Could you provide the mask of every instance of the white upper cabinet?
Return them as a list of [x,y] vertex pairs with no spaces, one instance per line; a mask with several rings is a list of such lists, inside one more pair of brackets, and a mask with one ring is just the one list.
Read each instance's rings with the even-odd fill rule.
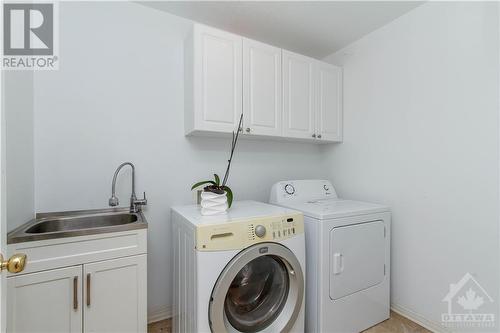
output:
[[242,137],[278,137],[318,143],[342,142],[342,72],[341,68],[298,54],[233,34],[199,24],[195,25],[185,44],[185,130],[187,135],[229,133],[237,129],[239,118],[243,113]]
[[244,116],[243,123],[244,132],[248,134],[276,136],[282,136],[282,80],[281,49],[245,38],[243,40],[243,112]]
[[284,122],[283,131],[285,137],[309,139],[315,137],[315,66],[316,60],[311,58],[283,50],[283,118]]
[[316,134],[317,138],[320,140],[337,142],[342,141],[342,71],[339,67],[324,63],[318,61],[317,65],[318,71],[318,84]]
[[195,24],[191,35],[186,44],[185,57],[186,90],[185,94],[186,120],[186,133],[197,131],[230,132],[237,126],[242,109],[242,37],[202,25]]

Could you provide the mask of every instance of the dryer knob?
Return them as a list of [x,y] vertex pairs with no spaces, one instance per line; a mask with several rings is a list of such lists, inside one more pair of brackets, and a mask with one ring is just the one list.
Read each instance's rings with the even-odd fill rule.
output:
[[260,238],[264,237],[266,233],[266,228],[262,225],[257,225],[255,228],[255,235],[259,237]]

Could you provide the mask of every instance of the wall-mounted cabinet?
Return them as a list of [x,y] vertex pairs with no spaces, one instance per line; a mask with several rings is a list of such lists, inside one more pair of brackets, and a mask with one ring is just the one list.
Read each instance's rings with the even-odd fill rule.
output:
[[193,31],[185,45],[186,60],[185,65],[185,99],[186,115],[185,128],[188,133],[194,131],[217,132],[231,132],[237,126],[242,109],[242,38],[236,35],[201,25],[194,25]]
[[316,79],[315,66],[315,60],[304,56],[287,51],[283,51],[283,100],[284,136],[293,138],[312,139],[316,138],[315,132],[316,130],[315,120],[316,116],[316,100],[315,83]]
[[193,30],[186,41],[185,52],[185,129],[187,135],[213,135],[230,133],[236,128],[240,115],[243,114],[243,125],[241,129],[244,137],[273,137],[320,143],[342,141],[342,72],[341,68],[314,59],[220,30],[194,23]]
[[282,82],[281,49],[248,39],[243,38],[243,112],[244,116],[243,123],[243,128],[245,133],[255,135],[282,136]]

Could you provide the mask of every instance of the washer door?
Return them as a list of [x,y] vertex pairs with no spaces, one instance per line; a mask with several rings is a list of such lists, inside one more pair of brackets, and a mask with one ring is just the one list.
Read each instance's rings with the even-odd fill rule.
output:
[[219,277],[212,292],[209,308],[209,319],[212,332],[285,332],[291,329],[296,320],[302,305],[304,290],[304,278],[300,264],[294,254],[283,245],[275,243],[260,243],[243,250],[230,261]]

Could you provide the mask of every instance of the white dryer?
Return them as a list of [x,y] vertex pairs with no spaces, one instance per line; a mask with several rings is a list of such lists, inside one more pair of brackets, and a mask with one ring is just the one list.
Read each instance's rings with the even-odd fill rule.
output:
[[363,202],[339,199],[332,184],[326,180],[295,180],[276,183],[271,190],[270,203],[295,209],[304,212],[307,269],[306,276],[306,332],[314,332],[351,333],[360,332],[389,318],[390,304],[390,213],[389,207]]
[[305,284],[305,248],[303,214],[293,210],[253,201],[235,201],[227,214],[215,216],[202,216],[198,205],[182,206],[172,208],[174,259],[173,266],[174,276],[173,323],[173,332],[217,332],[304,332]]

